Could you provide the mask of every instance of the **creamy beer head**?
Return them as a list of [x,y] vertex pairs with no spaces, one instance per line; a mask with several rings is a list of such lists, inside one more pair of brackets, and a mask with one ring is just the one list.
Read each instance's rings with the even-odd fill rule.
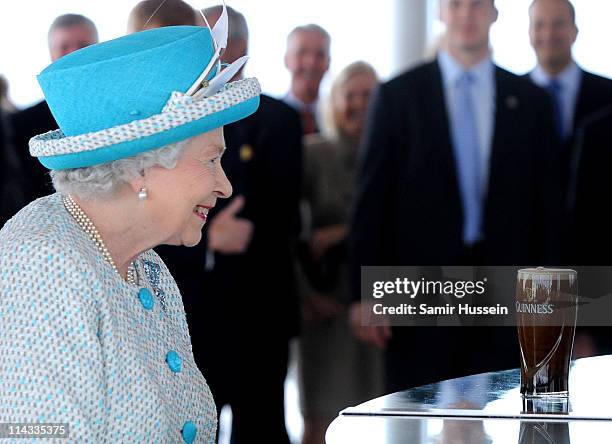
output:
[[550,325],[562,326],[575,323],[576,311],[577,279],[577,274],[575,270],[537,267],[539,268],[528,268],[519,270],[517,274],[516,303],[517,320],[521,319],[523,325],[528,324],[536,326],[543,326]]
[[572,269],[551,268],[539,267],[536,268],[527,268],[518,270],[517,280],[530,280],[538,282],[544,282],[551,278],[556,279],[566,279],[571,281],[575,281],[578,273]]

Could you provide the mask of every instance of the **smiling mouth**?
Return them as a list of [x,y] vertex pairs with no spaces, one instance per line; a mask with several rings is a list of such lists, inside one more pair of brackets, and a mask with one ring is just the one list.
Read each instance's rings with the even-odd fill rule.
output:
[[352,111],[348,113],[348,117],[352,120],[364,120],[366,116],[366,113],[362,111]]
[[193,212],[194,214],[205,222],[206,222],[208,213],[211,208],[211,207],[206,206],[198,205],[194,208]]

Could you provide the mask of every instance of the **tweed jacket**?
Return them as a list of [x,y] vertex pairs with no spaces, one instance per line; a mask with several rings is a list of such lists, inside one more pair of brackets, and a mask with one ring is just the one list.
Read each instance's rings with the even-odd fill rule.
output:
[[136,287],[125,282],[105,260],[92,241],[64,208],[59,193],[33,201],[8,222],[0,232],[0,423],[69,423],[69,439],[60,442],[99,443],[144,442],[148,443],[215,442],[217,416],[213,398],[204,378],[195,365],[182,300],[174,280],[156,253],[148,251],[140,255],[135,262],[138,283]]

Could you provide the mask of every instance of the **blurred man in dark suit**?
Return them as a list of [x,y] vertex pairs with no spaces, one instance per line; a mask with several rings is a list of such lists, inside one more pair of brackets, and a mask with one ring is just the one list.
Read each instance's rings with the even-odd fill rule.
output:
[[304,135],[320,132],[320,119],[318,115],[318,106],[319,90],[321,82],[330,65],[330,54],[331,38],[325,29],[315,24],[296,27],[290,32],[287,38],[287,48],[285,56],[285,64],[291,75],[291,83],[289,91],[283,99],[288,104],[300,113]]
[[577,163],[573,177],[570,198],[574,212],[571,240],[574,245],[576,261],[579,265],[612,265],[612,231],[605,207],[606,207],[612,188],[612,176],[609,172],[612,161],[612,106],[608,106],[593,114],[585,120],[579,129],[576,136],[577,154]]
[[[352,223],[351,241],[354,297],[359,298],[360,266],[375,265],[496,265],[549,264],[557,259],[557,227],[561,201],[551,103],[545,93],[526,79],[516,76],[492,64],[489,46],[489,29],[498,17],[493,0],[440,0],[440,17],[447,29],[442,48],[436,60],[413,69],[382,85],[373,101],[361,159],[358,188]],[[359,305],[357,301],[352,308],[354,330],[358,336],[385,348],[387,391],[393,391],[461,375],[517,366],[520,360],[515,328],[477,328],[365,326],[361,324]]]
[[12,138],[11,129],[4,111],[0,108],[0,227],[21,208],[28,203],[25,196],[25,191],[27,183],[24,177],[21,164],[12,145]]
[[[58,126],[48,107],[47,103],[43,100],[37,104],[13,115],[11,121],[14,132],[15,149],[28,177],[28,196],[27,201],[53,193],[54,191],[46,169],[37,161],[29,155],[28,143],[30,138],[36,135],[57,129]],[[95,25],[89,18],[76,14],[66,14],[56,18],[52,23],[48,32],[48,43],[51,60],[54,61],[74,51],[98,42],[98,33]]]
[[0,184],[0,228],[11,217],[28,202],[25,196],[25,191],[26,181],[24,177],[20,160],[13,146],[13,142],[12,129],[9,123],[9,116],[15,109],[8,96],[8,82],[4,76],[0,75]]
[[[575,132],[592,114],[612,103],[612,80],[588,72],[579,67],[572,57],[572,47],[578,35],[575,10],[570,0],[534,0],[530,6],[529,12],[530,22],[529,33],[531,44],[535,52],[538,64],[529,75],[533,82],[547,90],[552,98],[557,133],[561,141],[562,182],[565,190],[572,192],[571,188],[572,172],[576,170],[576,165],[578,153]],[[606,332],[578,327],[576,334],[574,357],[584,357],[602,353],[606,350],[612,352],[612,346],[607,346],[604,351],[602,341],[596,337]],[[568,228],[569,241],[564,242],[563,261],[576,266],[596,263],[576,249],[581,249],[581,244],[576,241],[577,225]],[[604,136],[600,131],[590,131],[587,151],[591,151],[595,146],[601,147],[609,142],[605,139],[593,140],[597,136]],[[581,166],[581,182],[585,181],[585,175],[589,175],[588,168],[594,167],[593,175],[598,167],[589,162],[590,154],[586,153],[587,159]],[[571,203],[567,201],[568,221],[575,220],[574,209]],[[578,216],[581,220],[580,225],[584,222],[585,212],[582,207]]]
[[[607,267],[612,266],[612,232],[605,207],[610,198],[612,187],[612,177],[609,172],[609,168],[612,163],[612,104],[586,117],[576,132],[576,151],[568,200],[571,211],[569,234],[563,243],[571,245],[571,257],[579,273],[588,276],[588,283],[597,291],[591,292],[582,284],[587,297],[597,297],[609,292],[601,289],[610,288],[610,274]],[[598,326],[577,327],[576,334],[574,357],[580,357],[612,353],[612,332],[610,327]],[[578,322],[584,321],[579,310],[578,315]],[[581,266],[586,268],[581,272]]]
[[561,141],[563,173],[562,181],[567,186],[570,175],[571,162],[574,157],[573,151],[575,130],[586,117],[605,106],[612,103],[612,80],[588,72],[580,68],[572,58],[572,48],[578,34],[574,7],[569,0],[534,0],[529,9],[530,24],[529,29],[530,41],[537,58],[537,66],[529,75],[533,82],[547,90],[550,94],[553,101],[556,130]]
[[576,262],[581,265],[612,265],[612,231],[604,208],[608,201],[612,185],[612,176],[609,171],[612,164],[612,106],[608,106],[593,114],[583,122],[576,135],[577,155],[578,162],[575,170],[571,195],[571,200],[574,211],[574,225],[571,238],[576,247]]
[[[293,243],[299,231],[299,196],[301,180],[301,128],[298,114],[289,105],[262,94],[259,109],[249,118],[223,127],[227,148],[222,160],[224,169],[234,189],[234,198],[217,206],[210,212],[205,241],[191,249],[162,247],[158,251],[172,272],[182,293],[189,324],[195,361],[206,376],[219,412],[226,404],[232,408],[232,444],[251,443],[259,438],[267,443],[289,444],[284,415],[284,382],[287,371],[289,340],[299,332],[299,308],[294,279],[292,255]],[[248,28],[243,15],[228,7],[229,23],[228,46],[222,57],[222,62],[231,63],[247,52]],[[204,11],[210,25],[214,26],[223,9],[219,6]],[[235,80],[243,75],[239,71]]]

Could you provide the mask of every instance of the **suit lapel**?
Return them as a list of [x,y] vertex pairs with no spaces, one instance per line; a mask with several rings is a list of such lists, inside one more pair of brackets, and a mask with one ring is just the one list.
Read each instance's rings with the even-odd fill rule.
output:
[[[432,127],[440,129],[433,134],[436,138],[437,146],[443,147],[450,156],[448,156],[452,162],[452,142],[450,134],[450,124],[448,116],[445,94],[441,71],[437,61],[431,64],[430,83],[428,84],[429,90],[426,96],[431,103],[429,106],[431,110],[436,110],[432,116]],[[441,112],[436,111],[441,110]]]
[[427,86],[428,90],[424,96],[427,103],[425,103],[426,109],[430,110],[430,126],[433,139],[432,147],[437,150],[436,157],[440,163],[440,167],[444,170],[448,172],[448,183],[452,190],[456,190],[456,199],[458,207],[462,211],[459,191],[459,185],[457,171],[457,165],[454,155],[451,136],[450,123],[448,115],[447,107],[441,70],[437,61],[430,65],[431,69]]
[[489,192],[499,170],[503,165],[503,161],[506,154],[512,154],[504,152],[513,144],[507,142],[514,140],[514,133],[516,129],[517,112],[521,104],[518,96],[512,87],[507,73],[496,66],[495,69],[495,90],[496,94],[495,103],[495,110],[493,136],[490,155],[488,188]]
[[593,99],[591,96],[592,95],[591,80],[588,73],[583,70],[580,70],[581,74],[580,83],[577,94],[574,112],[573,121],[572,123],[574,132],[576,130],[578,125],[581,121],[588,113],[587,109],[588,103],[592,103]]

